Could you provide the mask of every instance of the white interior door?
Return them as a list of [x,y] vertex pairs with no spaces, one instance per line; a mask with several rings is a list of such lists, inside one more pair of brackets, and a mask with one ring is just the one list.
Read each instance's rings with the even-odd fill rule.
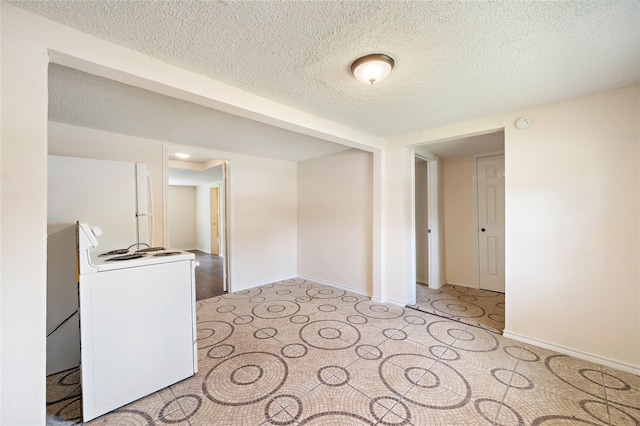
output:
[[505,234],[504,155],[477,158],[478,221],[479,287],[483,289],[505,293]]
[[211,234],[211,252],[216,255],[220,255],[220,244],[219,221],[219,187],[214,187],[210,189],[210,212]]

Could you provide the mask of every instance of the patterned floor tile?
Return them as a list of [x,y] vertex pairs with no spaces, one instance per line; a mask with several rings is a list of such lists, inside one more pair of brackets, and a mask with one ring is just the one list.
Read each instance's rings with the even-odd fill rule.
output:
[[301,404],[301,416],[299,424],[304,425],[369,425],[376,424],[376,420],[370,409],[371,399],[356,389],[347,384],[339,387],[327,386],[318,386],[312,391],[300,398]]
[[495,292],[447,284],[438,289],[431,289],[424,285],[416,284],[416,304],[407,305],[411,308],[426,312],[492,331],[501,334],[504,329],[505,300],[504,294]]
[[[232,294],[226,294],[197,302],[198,374],[94,420],[88,424],[143,425],[151,424],[204,425],[479,425],[640,424],[640,377],[510,340],[488,330],[415,310],[371,301],[360,295],[301,279],[291,279]],[[81,425],[81,396],[79,388],[79,373],[77,369],[47,377],[47,425]],[[494,304],[496,316],[502,308],[493,293],[476,293],[470,289],[455,287],[459,301],[448,308],[472,310],[464,303],[477,303],[482,297]],[[433,296],[422,295],[423,303]],[[445,305],[447,294],[441,293]]]
[[601,424],[586,411],[581,406],[588,399],[578,400],[566,398],[557,393],[545,392],[538,392],[534,389],[519,389],[511,386],[500,408],[497,423],[502,424],[519,424],[558,425]]
[[[629,408],[633,410],[638,414],[636,410],[640,410],[640,377],[635,375],[618,370],[609,367],[603,366],[602,371],[604,381],[604,385],[607,401],[614,404],[618,407],[625,409]],[[640,423],[640,417],[638,419]]]

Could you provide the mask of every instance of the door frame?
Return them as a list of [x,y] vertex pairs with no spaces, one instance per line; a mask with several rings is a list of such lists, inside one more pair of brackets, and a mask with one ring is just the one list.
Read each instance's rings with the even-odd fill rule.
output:
[[222,161],[223,175],[222,185],[219,187],[223,196],[218,198],[222,201],[222,215],[223,245],[221,254],[223,257],[223,291],[232,292],[233,284],[231,270],[231,259],[232,253],[231,240],[232,242],[230,220],[233,211],[230,180],[231,182],[231,167],[228,155],[207,149],[188,146],[170,145],[163,145],[163,214],[164,246],[170,246],[169,233],[168,208],[168,162],[169,154],[179,152],[201,157],[205,157]]
[[[428,243],[428,272],[429,288],[438,289],[441,287],[441,279],[442,275],[441,266],[441,239],[440,224],[439,179],[440,159],[435,155],[424,152],[418,152],[414,149],[413,156],[419,158],[427,162],[427,220],[429,232]],[[416,251],[415,201],[415,196],[413,202],[412,220],[413,224],[413,256],[415,259]],[[412,303],[416,302],[416,287],[417,273],[414,259],[413,276]],[[412,161],[413,191],[415,194],[415,160]]]
[[[505,150],[498,150],[500,151],[495,151],[471,155],[474,159],[473,164],[473,169],[472,173],[473,183],[472,200],[474,224],[475,233],[474,234],[474,256],[475,278],[475,288],[480,290],[480,260],[479,262],[480,251],[479,246],[480,242],[478,230],[479,230],[478,213],[478,183],[477,172],[478,174],[477,163],[478,159],[483,158],[501,155],[505,155]],[[505,227],[505,233],[506,231],[506,225]]]

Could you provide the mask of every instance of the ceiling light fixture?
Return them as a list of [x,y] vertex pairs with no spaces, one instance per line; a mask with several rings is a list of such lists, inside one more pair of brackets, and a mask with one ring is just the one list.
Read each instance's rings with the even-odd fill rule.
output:
[[394,60],[390,56],[383,54],[371,54],[360,58],[353,62],[351,66],[351,71],[357,80],[363,83],[372,85],[380,82],[386,78],[390,73],[394,65]]
[[175,153],[176,157],[180,158],[181,159],[186,159],[190,157],[190,155],[185,153]]

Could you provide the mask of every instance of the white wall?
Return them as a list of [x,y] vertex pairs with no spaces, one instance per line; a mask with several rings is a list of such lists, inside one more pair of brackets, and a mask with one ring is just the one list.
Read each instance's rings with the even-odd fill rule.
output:
[[47,124],[47,58],[40,45],[22,35],[29,30],[23,22],[11,19],[11,11],[2,3],[1,78],[2,95],[0,108],[1,136],[0,225],[1,232],[0,251],[0,333],[1,339],[0,368],[1,376],[0,401],[2,408],[0,425],[45,424],[45,374],[46,236]]
[[373,193],[372,182],[373,166],[371,153],[358,150],[350,150],[298,163],[298,275],[304,277],[350,289],[361,294],[371,295],[373,290],[372,285],[372,221]]
[[168,220],[170,224],[169,231],[169,236],[170,246],[177,249],[190,250],[197,248],[196,223],[196,188],[192,186],[168,186],[168,206],[167,210]]
[[416,281],[424,284],[428,284],[428,236],[428,221],[427,172],[427,161],[415,161],[415,209],[416,243]]
[[640,231],[639,181],[640,129],[638,118],[640,98],[640,87],[636,86],[527,110],[513,115],[511,119],[526,115],[532,119],[531,128],[519,130],[512,126],[506,127],[506,269],[506,334],[540,343],[561,347],[635,368],[640,374],[640,280],[638,263]]
[[413,167],[415,160],[413,149],[400,143],[389,142],[385,148],[383,158],[382,173],[384,177],[382,183],[383,210],[382,215],[383,241],[382,268],[383,283],[380,296],[380,300],[404,306],[412,301],[415,295],[415,227],[413,221],[415,213],[414,198],[414,184]]
[[445,230],[445,254],[447,283],[472,287],[477,287],[475,260],[475,234],[473,196],[473,186],[474,182],[473,175],[475,158],[471,156],[443,158],[444,213],[443,217]]
[[231,170],[232,230],[230,247],[231,255],[232,291],[237,291],[263,284],[296,276],[297,254],[297,185],[296,181],[297,163],[291,162],[236,155],[231,158]]

